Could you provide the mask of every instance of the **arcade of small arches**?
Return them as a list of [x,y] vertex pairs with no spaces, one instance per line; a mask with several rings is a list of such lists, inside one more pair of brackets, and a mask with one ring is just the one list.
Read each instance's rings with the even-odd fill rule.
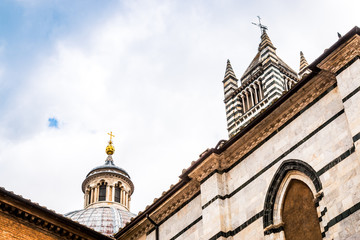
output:
[[240,103],[240,110],[242,114],[246,113],[247,111],[260,102],[264,97],[264,93],[262,87],[261,81],[260,80],[256,80],[248,86],[238,94],[238,100]]
[[[253,107],[259,103],[264,99],[264,92],[263,87],[261,81],[261,79],[257,79],[259,80],[256,80],[248,86],[238,94],[236,99],[237,105],[237,109],[241,114],[245,114],[247,112]],[[287,91],[291,89],[296,83],[296,81],[290,78],[285,78],[284,83],[284,90]]]
[[129,209],[130,205],[130,200],[131,192],[119,181],[114,184],[110,184],[106,181],[105,180],[101,180],[94,186],[92,186],[88,185],[85,192],[85,207],[87,207],[93,204],[93,203],[106,202],[113,202],[118,203],[125,207],[127,209]]
[[247,87],[242,91],[238,94],[242,111],[243,114],[249,110],[251,108],[260,102],[264,97],[264,92],[262,89],[261,81],[257,80],[256,80]]

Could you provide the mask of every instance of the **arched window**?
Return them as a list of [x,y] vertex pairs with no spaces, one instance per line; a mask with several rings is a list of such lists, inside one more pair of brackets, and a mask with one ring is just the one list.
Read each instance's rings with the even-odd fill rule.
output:
[[105,201],[106,199],[106,186],[104,182],[103,181],[99,187],[99,201]]
[[321,240],[322,238],[318,217],[314,202],[314,197],[310,189],[304,182],[295,179],[291,180],[286,191],[282,208],[282,220],[284,224],[284,231],[286,240],[301,240],[305,239],[314,240]]
[[91,200],[92,190],[90,187],[88,195],[88,204],[91,204]]
[[121,190],[119,186],[117,184],[115,187],[115,202],[121,203],[120,202],[120,194]]
[[[265,198],[263,222],[265,239],[277,239],[277,238],[289,240],[308,239],[315,240],[322,239],[319,220],[318,212],[317,208],[322,197],[322,184],[314,169],[308,163],[298,160],[288,160],[283,162],[275,174],[270,184]],[[275,234],[275,236],[270,235]]]

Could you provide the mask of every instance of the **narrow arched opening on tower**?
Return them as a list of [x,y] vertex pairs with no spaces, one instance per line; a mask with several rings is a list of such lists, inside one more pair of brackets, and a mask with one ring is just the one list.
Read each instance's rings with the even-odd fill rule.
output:
[[318,217],[314,202],[314,197],[311,191],[307,185],[301,181],[294,179],[289,183],[285,196],[282,209],[282,219],[284,223],[284,231],[286,240],[301,240],[305,239],[310,240],[321,240],[322,238]]

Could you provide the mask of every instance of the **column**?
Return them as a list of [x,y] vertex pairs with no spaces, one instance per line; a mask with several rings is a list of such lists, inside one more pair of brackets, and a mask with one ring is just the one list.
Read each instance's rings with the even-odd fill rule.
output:
[[259,101],[258,95],[257,92],[256,84],[253,84],[252,86],[254,90],[255,99],[255,103],[256,105]]
[[129,193],[125,192],[125,206],[128,207],[128,194]]
[[84,206],[85,208],[88,202],[89,192],[90,191],[86,190],[84,198]]
[[113,189],[113,186],[109,186],[109,194],[108,201],[113,201],[113,191],[112,193]]
[[259,87],[260,93],[260,98],[263,99],[264,97],[262,89],[261,82],[259,81],[257,81]]
[[247,110],[251,109],[250,108],[249,98],[249,94],[248,91],[245,90],[246,100],[247,106]]
[[250,86],[249,89],[251,98],[251,102],[252,106],[251,106],[252,108],[255,104],[254,103],[254,99],[253,92]]
[[124,190],[122,187],[120,190],[120,203],[123,204],[124,204]]
[[241,96],[243,108],[243,113],[247,112],[246,111],[246,107],[244,98],[246,97],[242,94],[239,96]]
[[105,188],[106,188],[105,201],[109,201],[109,187],[106,183]]
[[99,200],[99,185],[97,185],[95,189],[95,202],[98,202]]
[[90,198],[89,203],[90,205],[93,201],[93,197],[94,193],[92,188],[90,188]]

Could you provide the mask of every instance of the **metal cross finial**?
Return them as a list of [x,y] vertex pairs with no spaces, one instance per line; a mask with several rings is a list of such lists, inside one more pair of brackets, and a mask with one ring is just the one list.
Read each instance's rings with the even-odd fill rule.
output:
[[112,141],[112,137],[116,137],[112,134],[112,130],[111,132],[106,134],[110,135],[110,143]]
[[255,23],[253,22],[251,23],[259,27],[261,31],[261,35],[262,34],[267,30],[267,26],[261,24],[261,20],[260,16],[257,16],[258,18],[259,23]]

